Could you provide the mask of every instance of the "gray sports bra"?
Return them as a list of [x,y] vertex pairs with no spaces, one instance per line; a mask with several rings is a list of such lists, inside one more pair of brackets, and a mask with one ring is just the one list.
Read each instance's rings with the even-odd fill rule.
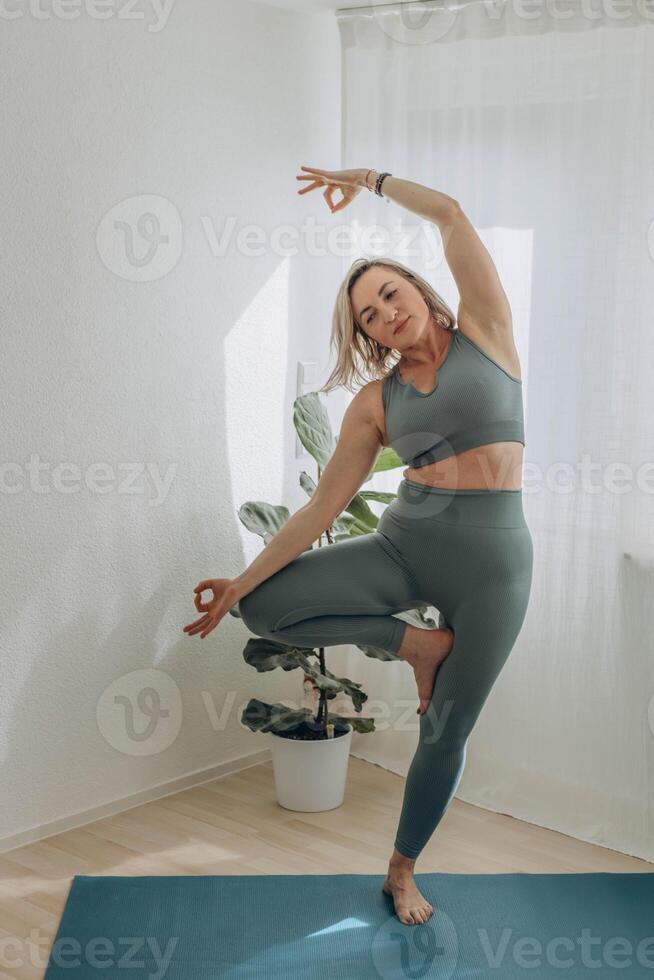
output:
[[438,369],[435,387],[428,393],[419,392],[411,381],[403,382],[396,364],[391,373],[384,378],[382,388],[386,433],[389,444],[407,466],[418,468],[478,446],[495,442],[514,441],[525,445],[522,381],[513,377],[474,342],[457,328],[454,333],[445,359]]

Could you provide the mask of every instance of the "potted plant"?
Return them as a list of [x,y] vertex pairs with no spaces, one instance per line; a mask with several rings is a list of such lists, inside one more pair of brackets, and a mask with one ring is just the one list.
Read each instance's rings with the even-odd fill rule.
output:
[[[241,722],[253,731],[271,733],[273,768],[277,800],[285,808],[302,811],[320,811],[338,807],[343,801],[352,732],[368,733],[374,731],[374,718],[359,716],[367,696],[357,682],[330,673],[325,664],[325,648],[302,648],[262,638],[249,639],[243,651],[244,660],[261,673],[278,668],[288,671],[298,669],[303,672],[302,682],[309,678],[319,691],[317,710],[304,707],[293,709],[280,702],[269,704],[253,697],[243,711]],[[293,423],[301,443],[316,462],[319,478],[336,445],[327,411],[316,391],[297,397],[294,403]],[[388,504],[397,494],[373,490],[360,490],[325,533],[327,546],[346,538],[374,532],[379,520],[369,505],[369,500]],[[238,517],[247,529],[261,536],[265,545],[291,516],[287,507],[249,500],[239,508]],[[384,446],[365,482],[374,474],[405,465],[392,449]],[[427,616],[428,605],[397,614],[403,620],[420,627],[436,627],[435,621]],[[354,715],[329,712],[329,703],[339,695],[350,699]],[[377,647],[355,644],[368,656],[381,660],[399,659],[393,654]],[[300,486],[311,497],[317,484],[303,470],[299,478]],[[237,603],[229,612],[240,617]],[[318,547],[324,546],[320,535]]]

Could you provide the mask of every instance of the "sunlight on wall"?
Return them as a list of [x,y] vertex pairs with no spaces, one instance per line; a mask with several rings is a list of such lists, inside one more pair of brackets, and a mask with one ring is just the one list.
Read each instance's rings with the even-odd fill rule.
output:
[[[284,478],[284,454],[290,452],[286,440],[291,440],[293,432],[290,401],[285,396],[288,356],[289,258],[283,260],[253,298],[225,339],[225,408],[227,464],[231,479],[232,498],[237,509],[247,500],[257,499],[280,504]],[[243,535],[252,541],[252,535],[243,529]]]

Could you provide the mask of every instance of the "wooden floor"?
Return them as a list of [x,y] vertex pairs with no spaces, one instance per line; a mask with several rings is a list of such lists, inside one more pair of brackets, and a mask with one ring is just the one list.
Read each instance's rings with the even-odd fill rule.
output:
[[[42,978],[73,875],[109,875],[330,874],[347,873],[380,874],[380,884],[390,856],[404,789],[404,778],[351,756],[344,805],[334,810],[316,813],[299,813],[284,809],[276,802],[271,761],[214,781],[0,855],[0,979],[27,980]],[[416,865],[416,872],[481,873],[652,872],[652,864],[502,815],[489,812],[454,799]]]

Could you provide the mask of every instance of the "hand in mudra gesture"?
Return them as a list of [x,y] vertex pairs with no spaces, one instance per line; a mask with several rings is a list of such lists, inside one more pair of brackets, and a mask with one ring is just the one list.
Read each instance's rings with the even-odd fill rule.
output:
[[[301,170],[307,171],[307,175],[298,175],[296,179],[302,181],[311,181],[310,185],[299,190],[298,194],[305,194],[319,187],[325,187],[323,195],[332,213],[339,211],[348,205],[359,193],[365,185],[366,170],[358,169],[335,171],[322,170],[301,165]],[[334,204],[333,195],[338,188],[344,199]]]
[[[220,579],[202,580],[195,588],[195,605],[197,610],[206,614],[184,627],[183,631],[191,635],[200,634],[200,638],[203,638],[214,629],[229,610],[241,597],[239,590],[231,579]],[[202,592],[206,590],[211,590],[213,598],[206,603],[202,601]]]

